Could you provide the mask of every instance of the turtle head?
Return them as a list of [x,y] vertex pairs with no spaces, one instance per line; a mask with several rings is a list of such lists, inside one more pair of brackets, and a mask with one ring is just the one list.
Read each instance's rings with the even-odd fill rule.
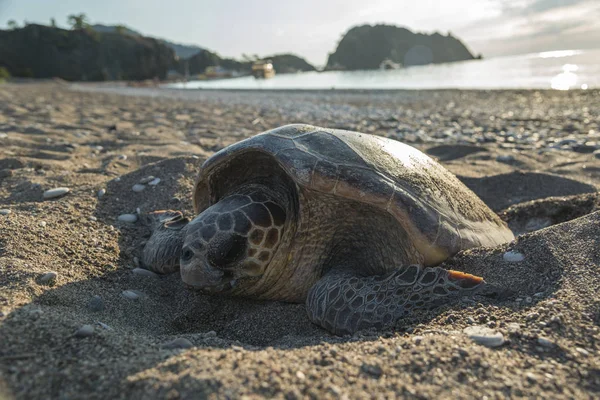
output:
[[245,194],[234,194],[224,198],[204,211],[189,223],[180,257],[180,271],[183,282],[194,288],[213,293],[228,292],[243,282],[260,278],[264,273],[275,253],[282,237],[286,216],[284,209],[276,200],[265,191],[255,190]]

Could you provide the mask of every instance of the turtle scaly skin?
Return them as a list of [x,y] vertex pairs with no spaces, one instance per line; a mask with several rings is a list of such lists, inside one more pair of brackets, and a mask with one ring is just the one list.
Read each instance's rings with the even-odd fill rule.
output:
[[178,268],[172,256],[179,253],[179,266],[184,283],[210,293],[306,303],[308,315],[313,322],[336,334],[351,333],[364,328],[390,326],[416,310],[433,308],[455,297],[475,292],[487,286],[481,278],[434,266],[461,250],[479,246],[492,246],[512,240],[514,236],[502,221],[474,194],[453,175],[436,162],[414,148],[392,140],[353,132],[325,129],[307,125],[289,125],[253,137],[223,149],[207,160],[200,170],[193,198],[196,216],[187,226],[179,219],[159,225],[144,251],[144,262],[151,269],[162,272]]

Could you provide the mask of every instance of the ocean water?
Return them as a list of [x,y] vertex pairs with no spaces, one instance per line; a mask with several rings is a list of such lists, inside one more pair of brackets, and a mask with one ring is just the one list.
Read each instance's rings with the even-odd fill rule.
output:
[[307,72],[294,74],[280,74],[271,79],[261,80],[250,77],[205,81],[194,81],[165,85],[166,87],[184,89],[301,89],[437,89],[444,88],[489,89],[530,88],[564,90],[577,89],[600,88],[600,49],[595,50],[566,50],[501,57],[444,64],[411,67],[397,70]]

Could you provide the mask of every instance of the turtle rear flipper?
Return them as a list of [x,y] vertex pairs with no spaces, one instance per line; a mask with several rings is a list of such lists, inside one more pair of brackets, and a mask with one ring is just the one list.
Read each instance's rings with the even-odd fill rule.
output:
[[487,285],[482,278],[461,272],[448,270],[439,267],[427,268],[417,265],[409,265],[392,271],[384,275],[368,276],[363,277],[340,271],[332,271],[326,275],[311,288],[306,301],[308,315],[311,321],[337,335],[350,334],[362,329],[373,327],[377,329],[394,325],[397,321],[410,315],[413,311],[431,309],[447,303],[450,299],[486,290]]
[[142,263],[144,267],[156,273],[165,274],[176,272],[179,270],[179,260],[184,241],[186,228],[189,221],[180,211],[165,210],[151,212],[147,214],[146,218],[153,231],[143,250]]

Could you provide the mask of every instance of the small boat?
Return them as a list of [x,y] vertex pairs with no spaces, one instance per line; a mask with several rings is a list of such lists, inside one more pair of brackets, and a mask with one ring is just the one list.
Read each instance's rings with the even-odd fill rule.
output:
[[400,69],[404,66],[400,63],[396,63],[389,59],[386,59],[381,62],[380,67],[379,65],[380,70],[393,70]]
[[271,60],[261,60],[253,63],[251,71],[252,75],[256,78],[265,78],[263,79],[271,78],[275,76],[275,70],[273,67]]

